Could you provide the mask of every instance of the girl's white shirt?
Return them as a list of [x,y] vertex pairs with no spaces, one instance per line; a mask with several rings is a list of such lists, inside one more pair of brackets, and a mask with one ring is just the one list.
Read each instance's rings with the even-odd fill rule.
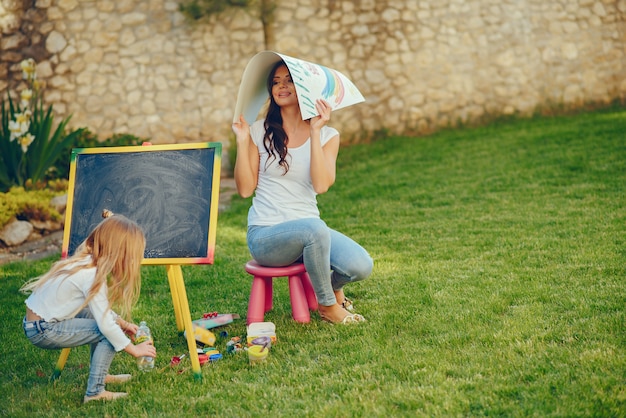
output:
[[[25,301],[27,307],[47,322],[58,322],[73,318],[80,307],[86,299],[95,279],[96,267],[81,269],[71,276],[62,275],[48,281],[34,291]],[[109,303],[107,294],[108,289],[105,283],[100,288],[96,294],[87,305],[95,320],[100,331],[114,347],[116,351],[121,351],[131,342],[116,322],[118,316],[113,310],[108,309]],[[91,256],[88,256],[67,268],[70,269],[78,265],[88,265],[91,261]]]
[[[317,194],[313,188],[310,172],[311,149],[310,138],[302,145],[296,148],[289,148],[286,160],[289,164],[289,170],[285,175],[284,168],[278,165],[278,157],[274,158],[265,150],[263,139],[265,131],[263,119],[253,123],[250,130],[252,140],[257,147],[260,155],[258,182],[248,215],[248,225],[269,226],[292,220],[308,218],[319,218],[320,216],[316,198]],[[340,133],[334,128],[325,126],[320,130],[320,138],[322,147],[331,139]]]

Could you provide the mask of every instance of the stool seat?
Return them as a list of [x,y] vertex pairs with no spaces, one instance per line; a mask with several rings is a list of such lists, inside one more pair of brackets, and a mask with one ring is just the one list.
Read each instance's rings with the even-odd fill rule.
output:
[[305,267],[303,263],[297,263],[286,266],[273,267],[267,266],[263,266],[254,260],[246,262],[245,268],[247,272],[253,275],[258,274],[264,277],[287,277],[291,275],[297,275],[306,272]]
[[263,322],[265,313],[271,310],[273,306],[273,278],[287,277],[289,282],[289,291],[293,317],[297,322],[306,323],[310,322],[310,310],[316,310],[318,306],[317,301],[309,276],[303,263],[296,263],[286,266],[273,267],[263,266],[254,260],[249,260],[245,266],[246,272],[252,275],[253,279],[247,314],[247,324],[255,322]]

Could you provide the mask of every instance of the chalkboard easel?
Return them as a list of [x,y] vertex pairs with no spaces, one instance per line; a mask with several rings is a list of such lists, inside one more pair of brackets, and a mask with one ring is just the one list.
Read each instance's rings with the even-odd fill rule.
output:
[[[193,370],[195,378],[201,378],[201,372],[182,271],[181,264],[212,264],[214,260],[221,163],[221,143],[197,143],[74,149],[71,155],[67,205],[62,248],[62,258],[70,257],[102,219],[103,210],[109,210],[133,220],[141,226],[146,237],[146,247],[142,264],[165,265],[179,333],[185,331]],[[58,378],[70,352],[68,348],[63,350],[55,368],[53,379]]]

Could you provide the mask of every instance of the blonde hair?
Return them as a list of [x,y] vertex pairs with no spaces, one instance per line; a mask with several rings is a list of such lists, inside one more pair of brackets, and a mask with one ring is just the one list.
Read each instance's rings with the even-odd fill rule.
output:
[[[55,263],[47,273],[26,283],[20,290],[26,292],[35,290],[48,281],[53,280],[62,276],[69,277],[80,270],[96,267],[96,273],[94,282],[83,305],[78,309],[76,313],[87,305],[103,285],[107,286],[108,290],[109,310],[115,305],[121,315],[127,318],[131,318],[131,311],[139,296],[141,285],[140,270],[145,248],[145,236],[140,227],[133,221],[121,215],[106,214],[109,216],[98,224],[84,242],[76,249],[75,254],[68,258]],[[91,256],[91,263],[76,263]]]

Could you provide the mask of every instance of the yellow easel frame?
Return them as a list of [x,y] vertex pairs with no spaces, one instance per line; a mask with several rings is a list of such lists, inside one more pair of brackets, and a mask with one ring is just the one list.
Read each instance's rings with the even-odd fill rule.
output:
[[[165,264],[173,303],[177,329],[180,334],[186,333],[186,337],[192,368],[193,375],[196,380],[201,380],[202,376],[187,295],[182,272],[181,264],[166,264],[182,261],[179,259],[144,259],[142,264]],[[208,234],[209,246],[209,253],[207,258],[190,258],[184,261],[188,264],[212,263],[215,249],[216,231],[221,169],[221,144],[175,144],[155,146],[146,143],[150,148],[136,147],[109,147],[104,150],[92,149],[77,150],[81,152],[91,153],[98,152],[109,152],[148,150],[153,151],[179,149],[202,148],[210,146],[215,148],[215,158],[213,167],[212,190],[210,213],[210,222]],[[55,380],[59,378],[70,354],[70,348],[63,348],[55,367],[51,379]],[[68,208],[71,208],[74,191],[76,171],[75,150],[70,163],[70,180],[68,190]],[[63,258],[67,257],[70,235],[70,228],[65,228],[64,233],[62,253]],[[71,217],[71,209],[66,212],[66,217]]]
[[185,287],[181,267],[180,265],[169,265],[167,268],[168,279],[172,296],[177,326],[179,333],[186,331],[186,337],[193,372],[195,380],[200,380],[202,377],[196,345],[191,316]]

